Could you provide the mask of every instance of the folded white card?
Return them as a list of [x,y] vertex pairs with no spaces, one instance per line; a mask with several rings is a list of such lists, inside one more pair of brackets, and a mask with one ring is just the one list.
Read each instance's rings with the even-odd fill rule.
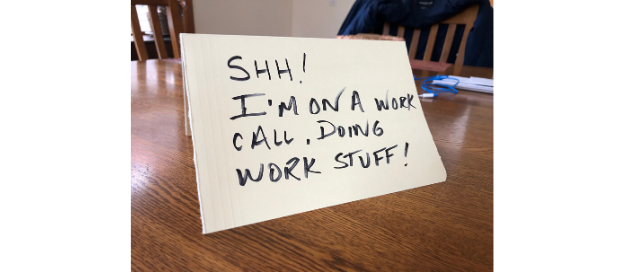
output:
[[403,42],[386,41],[321,39],[181,34],[185,85],[189,104],[203,233],[208,233],[362,199],[441,182],[446,179],[446,173],[421,109]]

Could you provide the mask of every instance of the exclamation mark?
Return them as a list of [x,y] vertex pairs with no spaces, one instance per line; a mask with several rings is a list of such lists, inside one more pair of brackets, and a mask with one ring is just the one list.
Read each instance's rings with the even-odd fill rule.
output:
[[[305,69],[306,55],[307,54],[303,53],[303,71],[305,74]],[[300,85],[302,82],[303,81],[300,81]]]
[[[409,146],[409,145],[406,141],[405,146],[404,156],[407,157],[408,150]],[[404,165],[407,166],[407,163]]]

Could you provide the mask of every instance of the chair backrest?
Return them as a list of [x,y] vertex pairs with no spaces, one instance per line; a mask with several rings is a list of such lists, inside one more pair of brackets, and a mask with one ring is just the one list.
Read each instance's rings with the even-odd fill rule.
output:
[[177,0],[131,0],[131,21],[132,33],[137,54],[140,61],[143,61],[148,59],[147,49],[145,45],[140,27],[137,10],[135,5],[148,5],[149,14],[149,19],[154,36],[154,40],[158,54],[159,59],[164,59],[168,58],[167,50],[166,49],[158,15],[157,12],[157,6],[166,6],[166,10],[170,35],[174,58],[180,58],[179,34],[181,29],[180,22],[180,18],[178,4]]
[[[439,22],[431,27],[425,50],[423,61],[431,61],[432,54],[439,26],[439,24],[448,24],[449,26],[445,39],[441,55],[439,61],[445,63],[447,62],[455,32],[458,24],[466,25],[465,29],[463,33],[455,64],[463,64],[466,43],[468,35],[473,26],[475,20],[479,9],[479,5],[474,5],[446,20]],[[416,55],[416,51],[419,43],[420,29],[415,29],[412,38],[409,50],[409,58],[414,59]],[[397,36],[403,38],[405,31],[405,26],[399,26],[397,32]],[[390,29],[390,23],[387,22],[384,24],[383,35],[389,35]]]

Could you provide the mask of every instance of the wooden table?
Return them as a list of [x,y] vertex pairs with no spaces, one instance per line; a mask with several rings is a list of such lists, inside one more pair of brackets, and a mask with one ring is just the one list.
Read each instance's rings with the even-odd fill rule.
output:
[[[131,105],[132,109],[131,132],[132,269],[139,271],[274,271],[278,270],[317,271],[487,271],[493,270],[493,95],[460,90],[458,95],[446,95],[433,99],[420,99],[426,118],[448,174],[446,182],[304,213],[205,235],[201,235],[201,225],[193,158],[192,139],[184,134],[182,75],[182,66],[174,61],[149,60],[145,62],[132,62]],[[450,67],[446,72],[464,76],[471,75],[492,78],[492,69],[469,67]],[[416,76],[434,75],[438,72],[415,71]]]

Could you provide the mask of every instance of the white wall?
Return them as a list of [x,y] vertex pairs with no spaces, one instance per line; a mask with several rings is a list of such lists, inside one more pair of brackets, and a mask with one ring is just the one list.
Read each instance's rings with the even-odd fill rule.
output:
[[193,9],[196,33],[215,34],[247,35],[266,36],[291,36],[292,32],[292,0],[195,0],[193,3]]
[[195,27],[196,33],[270,36],[334,38],[347,14],[355,0],[193,0]]
[[292,37],[299,37],[335,38],[344,20],[355,0],[293,0],[292,25]]

